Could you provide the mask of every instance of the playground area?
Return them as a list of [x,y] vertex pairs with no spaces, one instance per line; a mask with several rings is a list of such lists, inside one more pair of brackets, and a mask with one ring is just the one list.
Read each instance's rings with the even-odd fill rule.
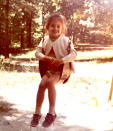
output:
[[[0,0],[0,131],[113,131],[113,0]],[[64,57],[65,62],[74,59],[75,73],[72,74],[68,82],[62,85],[58,84],[56,88],[57,97],[56,102],[56,111],[57,117],[51,129],[49,128],[41,129],[44,128],[39,126],[31,130],[30,125],[33,114],[35,110],[35,104],[38,88],[41,78],[39,72],[39,62],[35,56],[35,55],[39,42],[42,47],[42,53],[47,54],[53,57],[60,58]],[[45,97],[42,109],[41,123],[48,112],[49,103],[48,102],[48,93],[46,89]],[[61,61],[55,62],[55,59],[50,66],[55,68]],[[70,43],[73,43],[74,47],[77,52],[77,58],[75,59],[74,51]],[[44,56],[39,53],[36,54],[41,58]],[[50,68],[49,74],[52,72]]]
[[[56,86],[57,92],[57,99],[56,108],[57,118],[54,124],[54,131],[113,131],[113,103],[112,99],[108,104],[108,100],[110,91],[112,77],[113,73],[112,69],[113,65],[112,58],[112,50],[102,50],[96,51],[78,52],[77,61],[75,62],[76,72],[77,73],[73,74],[67,84],[61,85],[60,84]],[[35,106],[35,100],[39,82],[40,82],[40,76],[38,72],[26,72],[8,71],[2,70],[0,73],[0,131],[30,131],[30,126],[29,126],[31,119]],[[47,92],[46,91],[45,99],[42,110],[43,119],[46,114],[48,110]],[[31,52],[28,54],[32,56],[33,52]],[[20,57],[26,57],[24,55]]]

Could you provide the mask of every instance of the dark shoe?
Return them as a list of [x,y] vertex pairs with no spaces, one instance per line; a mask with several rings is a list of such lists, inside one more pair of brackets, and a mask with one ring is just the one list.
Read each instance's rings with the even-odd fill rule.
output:
[[36,127],[39,123],[39,121],[41,117],[41,115],[37,114],[33,114],[33,119],[32,117],[31,125],[32,127]]
[[56,118],[56,114],[54,115],[53,115],[49,113],[48,112],[43,123],[42,124],[43,127],[48,127],[54,122]]

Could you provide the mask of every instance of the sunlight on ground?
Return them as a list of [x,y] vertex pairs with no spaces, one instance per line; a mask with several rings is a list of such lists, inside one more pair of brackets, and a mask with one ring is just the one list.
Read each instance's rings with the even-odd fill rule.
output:
[[24,54],[17,55],[16,58],[35,58],[35,54],[36,50],[32,50],[34,51],[30,51]]
[[[70,116],[66,121],[66,125],[70,125],[70,124],[74,125],[75,122],[77,125],[93,129],[95,131],[101,131],[108,130],[106,131],[113,129],[113,117],[112,119],[113,113],[113,106],[112,108],[113,99],[111,103],[109,103],[108,102],[109,93],[111,85],[111,81],[113,73],[112,66],[113,68],[113,63],[103,64],[92,63],[88,62],[90,63],[80,63],[82,64],[77,63],[75,64],[76,70],[76,74],[71,77],[70,83],[67,84],[67,86],[76,88],[74,92],[74,88],[71,93],[70,97],[75,96],[71,99],[74,99],[75,103],[78,101],[81,103],[86,104],[85,108],[79,105],[78,105],[74,109],[73,104],[69,106],[73,107],[71,109],[71,111],[75,113],[75,117],[77,117],[77,121],[73,118],[72,120],[73,114],[72,112],[71,116],[69,111],[69,116]],[[70,84],[75,83],[77,84],[72,85]],[[76,91],[76,95],[75,93]],[[76,113],[77,111],[77,115]]]
[[[108,105],[108,100],[109,92],[111,84],[111,80],[113,73],[112,71],[113,63],[101,64],[99,64],[95,62],[86,62],[84,63],[75,63],[76,71],[76,73],[72,75],[69,81],[66,85],[57,85],[57,102],[56,107],[57,113],[66,116],[66,118],[61,120],[65,123],[63,125],[67,127],[71,126],[73,131],[74,126],[83,127],[92,131],[105,131],[105,130],[109,131],[113,129],[113,109],[112,102]],[[13,103],[16,103],[15,107],[19,109],[19,110],[30,111],[34,112],[37,88],[40,81],[40,75],[37,73],[25,73],[9,72],[1,71],[0,74],[0,96],[3,96],[7,100]],[[46,98],[44,101],[42,112],[46,114],[48,109],[48,105],[47,92],[46,93]],[[80,131],[88,131],[86,130],[77,130]]]

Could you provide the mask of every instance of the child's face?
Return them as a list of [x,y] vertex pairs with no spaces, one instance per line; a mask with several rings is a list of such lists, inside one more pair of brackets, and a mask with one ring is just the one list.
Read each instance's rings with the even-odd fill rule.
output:
[[62,24],[59,20],[55,20],[51,22],[48,29],[49,37],[53,39],[56,39],[61,35],[62,31]]

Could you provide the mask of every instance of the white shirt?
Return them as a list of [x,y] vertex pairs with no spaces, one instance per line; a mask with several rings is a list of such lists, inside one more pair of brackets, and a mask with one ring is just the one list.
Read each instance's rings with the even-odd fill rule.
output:
[[[71,62],[75,60],[76,58],[76,50],[75,50],[73,45],[71,42],[70,46],[70,50],[69,47],[69,42],[70,42],[69,38],[62,34],[61,36],[54,41],[53,41],[48,37],[50,36],[45,36],[44,40],[41,41],[37,48],[36,52],[35,56],[36,54],[36,56],[39,60],[41,59],[46,55],[48,55],[52,47],[53,47],[54,52],[57,59],[62,59],[64,63]],[[42,54],[42,49],[44,50],[45,54],[43,52]]]

